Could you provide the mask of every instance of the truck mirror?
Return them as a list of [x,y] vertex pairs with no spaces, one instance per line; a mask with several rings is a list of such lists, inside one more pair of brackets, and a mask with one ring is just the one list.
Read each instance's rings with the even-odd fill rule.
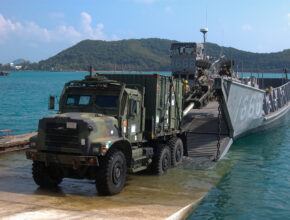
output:
[[51,110],[54,110],[55,108],[55,96],[49,96],[49,108],[47,109]]

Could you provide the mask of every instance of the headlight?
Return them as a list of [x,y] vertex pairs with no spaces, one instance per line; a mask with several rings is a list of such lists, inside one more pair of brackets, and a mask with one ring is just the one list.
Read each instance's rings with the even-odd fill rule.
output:
[[102,147],[101,143],[92,143],[91,147],[92,149],[92,153],[95,155],[97,155],[101,153],[101,149]]
[[31,148],[35,148],[36,146],[36,142],[30,142],[30,146]]

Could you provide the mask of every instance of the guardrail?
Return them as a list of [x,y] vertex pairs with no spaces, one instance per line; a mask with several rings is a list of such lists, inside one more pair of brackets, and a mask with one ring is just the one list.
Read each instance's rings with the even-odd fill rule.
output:
[[263,108],[265,115],[267,115],[280,109],[286,105],[290,100],[290,80],[289,82],[279,87],[272,89],[268,89],[268,91],[266,92],[264,97]]

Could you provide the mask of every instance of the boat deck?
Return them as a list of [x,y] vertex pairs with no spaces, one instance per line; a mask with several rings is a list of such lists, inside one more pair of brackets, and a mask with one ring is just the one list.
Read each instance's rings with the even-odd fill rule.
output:
[[220,156],[224,155],[230,146],[233,140],[229,136],[229,131],[224,119],[222,119],[221,124],[221,131],[219,136],[218,118],[218,104],[215,100],[207,104],[208,105],[201,109],[195,109],[191,110],[189,114],[185,118],[183,122],[183,130],[187,131],[187,138],[188,152],[186,152],[189,157],[198,158],[206,158],[212,161],[217,155],[217,151],[218,135],[220,138]]

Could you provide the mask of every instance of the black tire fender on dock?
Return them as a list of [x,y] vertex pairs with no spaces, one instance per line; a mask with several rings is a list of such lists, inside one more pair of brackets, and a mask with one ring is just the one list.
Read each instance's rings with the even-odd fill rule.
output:
[[40,187],[49,188],[55,187],[61,183],[63,178],[59,171],[59,170],[54,167],[46,167],[44,163],[42,162],[37,161],[33,161],[32,168],[32,172],[33,178],[36,184],[40,186]]
[[160,144],[156,147],[156,152],[155,150],[154,155],[152,165],[152,169],[155,174],[160,175],[164,174],[171,166],[171,157],[170,148],[165,144]]
[[97,176],[96,183],[96,187],[100,195],[113,195],[119,193],[123,188],[125,184],[126,178],[127,167],[126,163],[126,159],[124,153],[120,150],[115,148],[108,152],[106,156],[100,161],[101,165],[98,171]]
[[174,167],[182,163],[183,157],[184,152],[183,143],[181,139],[177,137],[173,137],[168,141],[168,145],[170,149],[171,155],[171,163],[173,167]]

